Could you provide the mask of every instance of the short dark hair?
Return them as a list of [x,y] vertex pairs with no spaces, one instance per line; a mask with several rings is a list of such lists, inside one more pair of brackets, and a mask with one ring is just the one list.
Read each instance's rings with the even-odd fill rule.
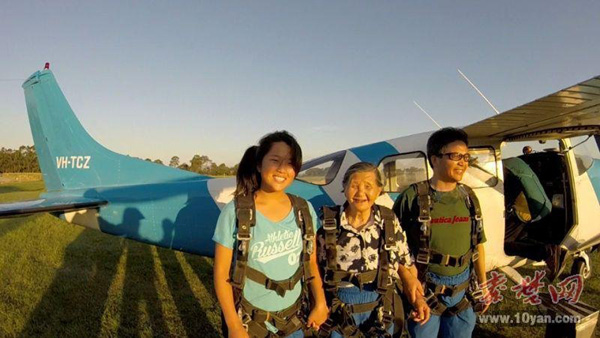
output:
[[442,148],[451,143],[457,141],[462,141],[468,148],[468,135],[463,129],[450,127],[446,127],[438,130],[432,134],[429,138],[427,142],[427,155],[429,163],[433,167],[431,159],[432,156],[440,155],[442,151]]
[[261,138],[258,144],[250,147],[246,150],[239,164],[236,176],[236,189],[234,193],[235,196],[244,195],[250,195],[260,188],[261,184],[261,176],[257,168],[261,163],[266,154],[270,151],[273,144],[277,142],[283,142],[291,148],[291,164],[294,169],[296,176],[300,170],[302,163],[302,151],[296,139],[288,132],[284,130],[274,132],[266,135]]

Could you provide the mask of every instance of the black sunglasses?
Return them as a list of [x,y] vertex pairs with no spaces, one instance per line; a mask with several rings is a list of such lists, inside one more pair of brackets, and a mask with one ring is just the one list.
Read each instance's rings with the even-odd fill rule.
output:
[[457,162],[463,159],[467,162],[471,159],[471,155],[468,153],[463,154],[455,152],[450,152],[452,153],[445,153],[437,154],[438,158],[439,157],[447,156],[450,160],[457,161]]

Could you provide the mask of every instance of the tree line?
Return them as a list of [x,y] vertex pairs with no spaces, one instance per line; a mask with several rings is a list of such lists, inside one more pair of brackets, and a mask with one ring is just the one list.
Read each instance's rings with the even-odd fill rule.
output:
[[[17,149],[12,149],[4,147],[0,148],[0,173],[25,173],[40,172],[37,156],[34,146],[22,146]],[[171,167],[194,172],[205,175],[218,176],[222,176],[235,175],[237,171],[238,165],[230,167],[222,163],[218,165],[207,156],[203,155],[194,155],[192,159],[188,162],[182,162],[178,156],[173,156],[168,165]],[[144,160],[155,163],[165,165],[160,159],[153,160],[148,157]]]
[[0,173],[23,173],[40,172],[39,163],[38,165],[37,155],[33,146],[21,146],[17,149],[12,149],[4,147],[0,148]]

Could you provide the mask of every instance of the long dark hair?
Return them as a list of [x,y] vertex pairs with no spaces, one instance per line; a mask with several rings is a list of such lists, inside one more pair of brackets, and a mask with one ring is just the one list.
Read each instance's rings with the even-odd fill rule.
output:
[[273,143],[280,142],[286,143],[291,149],[291,160],[296,176],[300,170],[302,163],[302,151],[297,141],[291,134],[285,131],[277,131],[266,135],[261,138],[258,144],[250,147],[246,150],[239,164],[236,176],[236,189],[234,193],[235,196],[252,194],[261,187],[261,176],[258,171],[258,167],[267,153],[271,150]]

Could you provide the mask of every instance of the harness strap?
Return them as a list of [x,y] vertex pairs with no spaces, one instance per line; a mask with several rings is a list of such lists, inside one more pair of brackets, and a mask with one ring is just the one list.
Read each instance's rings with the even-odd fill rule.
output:
[[256,214],[253,196],[249,195],[244,195],[240,196],[237,196],[234,201],[236,209],[237,227],[237,234],[238,246],[236,251],[235,249],[235,264],[232,271],[230,281],[231,285],[240,293],[244,286],[248,258],[249,246],[249,242],[252,237],[251,233],[251,229],[256,223],[255,214]]
[[439,264],[444,266],[459,267],[470,262],[472,258],[474,261],[478,259],[478,255],[470,248],[468,252],[461,256],[454,256],[447,254],[443,254],[436,251],[432,249],[430,250],[431,254],[429,262],[435,264]]
[[[284,337],[302,328],[304,324],[299,315],[302,304],[301,299],[299,299],[289,307],[280,311],[271,312],[265,311],[255,307],[246,300],[244,298],[241,302],[241,310],[246,315],[242,317],[242,323],[247,326],[248,333],[253,337]],[[279,332],[275,333],[268,330],[265,325],[264,322],[268,322],[276,328]]]
[[328,270],[324,273],[323,279],[325,284],[334,284],[336,285],[342,282],[348,282],[353,284],[361,289],[366,285],[371,283],[375,281],[378,273],[377,269],[360,273],[358,272],[356,273],[339,270],[334,271]]
[[[232,269],[229,281],[233,288],[235,304],[243,324],[252,337],[284,337],[302,328],[304,324],[302,316],[307,313],[309,298],[308,285],[314,278],[310,271],[310,256],[314,251],[314,245],[315,235],[312,220],[307,202],[301,198],[288,194],[293,208],[296,222],[303,236],[303,245],[300,260],[301,264],[291,278],[277,281],[269,278],[261,272],[248,266],[249,246],[252,235],[251,229],[256,223],[255,215],[256,211],[253,196],[236,196],[235,201],[236,213],[237,239],[238,243],[235,253],[235,264]],[[265,286],[267,289],[275,291],[279,296],[284,296],[287,291],[292,290],[299,281],[305,281],[302,285],[302,294],[294,304],[286,309],[276,312],[268,312],[252,306],[242,295],[246,277]],[[268,330],[263,323],[267,320],[272,323],[279,331],[275,334]]]
[[432,202],[430,194],[429,181],[423,181],[415,184],[415,189],[417,192],[417,198],[419,210],[419,215],[417,219],[420,224],[420,230],[418,250],[416,257],[416,265],[418,272],[418,280],[425,280],[428,265],[430,261],[431,250],[430,248],[431,226],[430,228]]
[[[330,207],[323,206],[323,224],[327,262],[324,274],[324,281],[327,291],[334,294],[331,304],[331,316],[321,327],[319,337],[327,337],[336,329],[345,337],[356,338],[371,337],[373,332],[377,332],[377,335],[387,335],[386,331],[394,320],[394,310],[398,309],[398,315],[402,317],[403,311],[401,301],[395,302],[396,289],[397,285],[390,273],[391,252],[396,246],[396,236],[393,211],[385,207],[376,206],[376,210],[383,221],[383,229],[380,237],[378,269],[361,273],[338,270],[336,259],[337,255],[336,248],[341,210],[340,206]],[[346,304],[337,297],[336,293],[341,282],[350,282],[362,289],[364,285],[376,282],[376,290],[380,295],[376,301],[362,304]],[[363,333],[353,319],[352,314],[370,312],[378,310],[375,322],[367,335]]]
[[[430,295],[426,298],[433,314],[444,315],[453,315],[476,303],[477,294],[481,291],[476,284],[470,288],[471,284],[470,280],[455,286],[439,285],[429,282],[427,275],[429,264],[438,264],[446,266],[458,267],[470,263],[471,267],[471,281],[474,275],[473,263],[478,259],[478,253],[476,246],[482,241],[483,229],[480,204],[472,188],[459,183],[457,187],[463,196],[471,217],[471,246],[468,252],[461,256],[454,256],[437,252],[430,248],[431,227],[430,229],[432,202],[429,181],[423,181],[415,184],[414,188],[417,192],[417,199],[419,210],[418,222],[420,223],[420,229],[419,246],[416,261],[418,272],[418,279],[428,281],[424,284],[431,290]],[[444,295],[455,295],[462,290],[468,290],[464,298],[455,306],[449,309],[439,301],[438,297]]]
[[482,214],[480,205],[478,200],[474,192],[471,188],[466,185],[462,184],[458,184],[458,188],[462,193],[465,199],[465,202],[469,210],[471,218],[472,229],[471,230],[471,245],[473,249],[482,241],[483,233],[483,229]]
[[435,284],[429,281],[426,282],[426,287],[430,290],[436,295],[448,296],[453,297],[462,291],[467,289],[470,285],[470,280],[466,280],[466,281],[460,284],[454,286],[444,285]]
[[323,222],[322,227],[325,233],[325,246],[327,261],[327,270],[333,271],[337,270],[337,264],[336,260],[337,254],[337,245],[338,229],[340,218],[340,213],[341,209],[339,206],[331,207],[323,206],[322,210],[323,212]]
[[300,266],[290,278],[283,280],[277,281],[269,278],[261,272],[247,265],[246,270],[246,278],[247,278],[259,284],[263,285],[266,289],[274,291],[281,297],[283,297],[287,291],[293,290],[295,286],[302,278],[303,274],[303,270]]

